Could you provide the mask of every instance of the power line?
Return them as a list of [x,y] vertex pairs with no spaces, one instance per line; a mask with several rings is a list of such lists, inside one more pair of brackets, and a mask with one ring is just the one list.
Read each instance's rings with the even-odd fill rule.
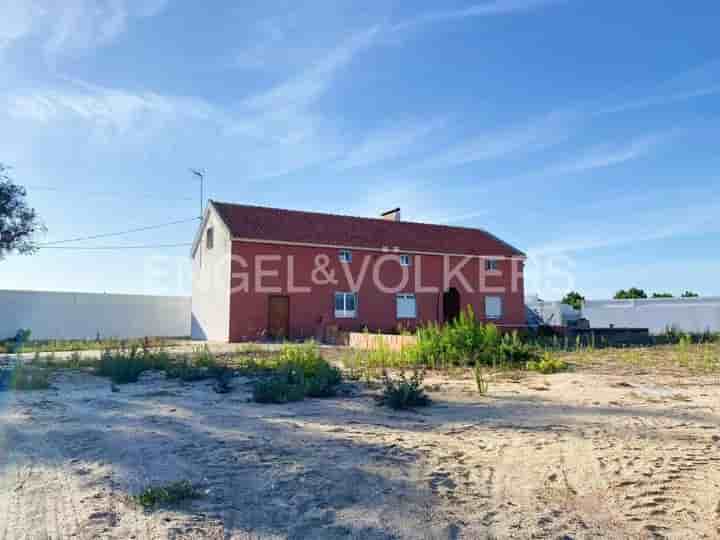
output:
[[169,222],[153,225],[120,231],[80,237],[71,238],[37,244],[38,247],[46,247],[60,244],[105,238],[115,236],[120,236],[133,233],[146,231],[165,227],[173,225],[193,222],[197,222],[197,218],[190,218],[192,219],[187,219]]
[[169,248],[180,247],[187,247],[192,245],[192,243],[177,243],[175,244],[160,244],[138,245],[116,246],[39,246],[40,250],[49,249],[80,250],[119,250],[142,249]]

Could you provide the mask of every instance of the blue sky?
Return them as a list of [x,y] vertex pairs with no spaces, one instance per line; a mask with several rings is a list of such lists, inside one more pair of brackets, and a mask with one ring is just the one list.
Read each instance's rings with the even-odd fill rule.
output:
[[[485,228],[529,253],[526,290],[552,300],[572,286],[591,298],[603,298],[630,286],[678,294],[686,289],[719,296],[720,168],[720,43],[717,38],[718,2],[535,0],[372,2],[232,2],[207,4],[164,0],[68,0],[63,2],[5,0],[0,21],[0,161],[12,166],[15,180],[28,186],[29,197],[49,228],[44,242],[193,218],[199,207],[197,183],[187,169],[199,166],[207,171],[207,195],[218,200],[369,216],[400,205],[405,219]],[[189,294],[190,271],[188,247],[172,247],[154,250],[43,250],[31,257],[12,256],[0,263],[0,288]],[[67,246],[126,246],[191,242],[195,224],[187,223]]]

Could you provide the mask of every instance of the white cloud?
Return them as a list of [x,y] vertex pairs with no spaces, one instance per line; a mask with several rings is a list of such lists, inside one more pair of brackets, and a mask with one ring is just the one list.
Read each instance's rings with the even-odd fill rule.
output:
[[586,151],[575,158],[566,162],[549,166],[540,174],[545,176],[562,175],[586,171],[613,166],[640,158],[648,154],[677,134],[674,130],[669,132],[655,133],[635,138],[621,144],[597,146]]
[[480,161],[510,157],[551,147],[567,139],[575,129],[577,118],[576,114],[564,112],[554,112],[519,125],[489,132],[474,137],[449,149],[440,152],[435,156],[425,161],[422,166],[432,168],[452,167]]
[[619,113],[676,103],[713,95],[720,94],[720,60],[715,60],[681,73],[662,83],[649,95],[627,100],[613,105],[598,107],[594,114],[599,115]]
[[417,143],[434,131],[442,127],[445,123],[445,119],[433,119],[426,121],[417,121],[406,124],[384,128],[370,133],[356,146],[350,149],[338,164],[339,169],[347,169],[368,166],[402,156],[412,149]]
[[533,255],[561,254],[624,246],[705,232],[715,232],[720,230],[720,202],[715,201],[709,203],[686,207],[643,213],[632,212],[632,221],[622,221],[615,219],[609,223],[607,221],[566,224],[564,230],[588,231],[582,235],[567,235],[561,239],[533,247],[527,252]]
[[9,0],[9,4],[3,7],[3,17],[0,21],[0,49],[27,38],[35,38],[41,41],[48,60],[53,62],[60,56],[104,45],[113,41],[127,29],[128,21],[133,18],[155,16],[165,8],[167,0],[64,0],[60,2],[53,0]]
[[392,29],[396,31],[408,30],[427,25],[469,18],[505,15],[530,11],[551,4],[564,0],[495,0],[459,9],[442,10],[426,13],[397,24]]
[[324,94],[340,70],[349,64],[356,55],[373,44],[378,31],[378,27],[372,27],[354,35],[331,51],[309,68],[297,75],[273,87],[266,91],[245,100],[244,105],[250,109],[259,110],[275,110],[291,108],[300,108],[308,106]]
[[79,121],[98,127],[111,129],[118,133],[128,133],[142,125],[148,125],[149,121],[155,125],[181,119],[208,120],[220,121],[223,117],[217,109],[201,100],[190,98],[165,96],[151,92],[135,93],[122,90],[83,85],[82,89],[68,88],[57,90],[36,90],[26,93],[13,94],[6,99],[6,113],[10,118],[35,121],[43,124]]

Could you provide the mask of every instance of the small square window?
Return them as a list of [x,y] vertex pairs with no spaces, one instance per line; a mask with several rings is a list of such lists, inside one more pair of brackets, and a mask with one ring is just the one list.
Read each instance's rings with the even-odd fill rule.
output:
[[398,294],[396,298],[397,319],[413,319],[417,317],[416,306],[416,299],[414,294]]
[[350,263],[352,260],[352,252],[349,250],[340,250],[339,255],[339,260],[344,263]]
[[213,249],[214,245],[214,229],[211,227],[207,229],[206,234],[206,248],[209,250]]
[[357,309],[357,294],[349,292],[336,292],[334,299],[334,310],[336,318],[356,318]]
[[502,298],[499,296],[486,296],[485,299],[485,314],[487,319],[491,319],[493,320],[502,318]]
[[485,259],[485,270],[488,271],[497,271],[499,266],[498,264],[498,260],[496,259]]
[[400,257],[400,262],[401,266],[410,266],[411,264],[411,256],[407,254],[401,254]]

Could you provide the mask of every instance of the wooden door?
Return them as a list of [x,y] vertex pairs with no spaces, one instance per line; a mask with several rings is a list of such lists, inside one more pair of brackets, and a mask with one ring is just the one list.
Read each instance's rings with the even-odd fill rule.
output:
[[271,338],[280,340],[285,339],[289,336],[289,296],[269,296],[268,334]]

